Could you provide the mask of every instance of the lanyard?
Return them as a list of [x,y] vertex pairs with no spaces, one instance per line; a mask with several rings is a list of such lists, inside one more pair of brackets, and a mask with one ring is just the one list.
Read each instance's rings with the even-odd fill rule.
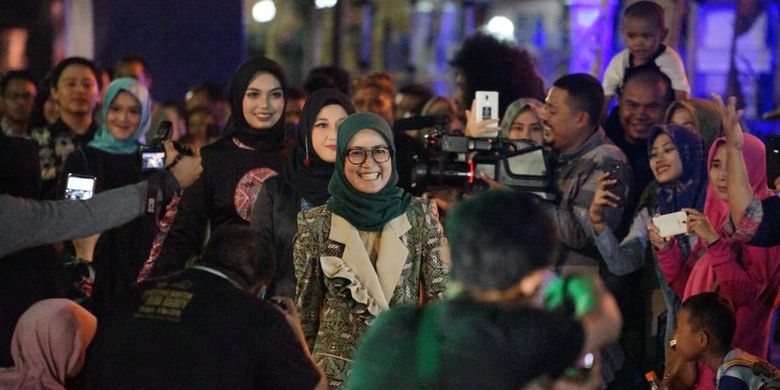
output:
[[220,277],[228,281],[232,285],[241,291],[245,291],[245,288],[222,272],[212,268],[198,265],[191,268],[196,269],[207,272]]

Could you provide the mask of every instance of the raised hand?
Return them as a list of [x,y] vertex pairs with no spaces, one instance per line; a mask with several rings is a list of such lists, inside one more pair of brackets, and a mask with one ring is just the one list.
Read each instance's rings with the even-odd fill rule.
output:
[[711,96],[716,109],[721,119],[723,131],[729,145],[741,149],[743,142],[743,137],[742,130],[739,124],[739,120],[743,114],[745,110],[736,110],[736,97],[732,96],[728,98],[728,105],[724,104],[721,96],[716,93],[712,93]]
[[618,207],[621,199],[618,195],[608,190],[610,186],[616,184],[618,179],[609,178],[609,172],[603,172],[599,177],[597,183],[597,188],[590,206],[589,209],[589,216],[592,224],[597,234],[601,234],[603,230],[605,222],[605,217],[603,211],[603,207]]

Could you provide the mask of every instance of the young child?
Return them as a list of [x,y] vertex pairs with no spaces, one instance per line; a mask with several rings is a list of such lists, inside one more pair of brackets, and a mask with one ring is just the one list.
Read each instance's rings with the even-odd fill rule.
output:
[[605,110],[608,107],[613,97],[622,87],[627,69],[638,67],[654,63],[671,80],[676,100],[682,100],[687,98],[690,90],[681,58],[675,50],[662,44],[670,31],[665,25],[665,13],[663,7],[652,1],[639,1],[626,8],[624,13],[621,32],[627,48],[613,57],[605,71],[602,83],[605,94]]
[[716,372],[715,385],[718,390],[757,390],[780,389],[780,372],[769,363],[740,349],[730,347],[736,326],[734,310],[729,302],[712,292],[690,296],[682,305],[677,314],[675,329],[675,336],[672,342],[672,348],[688,361],[696,361],[706,365]]

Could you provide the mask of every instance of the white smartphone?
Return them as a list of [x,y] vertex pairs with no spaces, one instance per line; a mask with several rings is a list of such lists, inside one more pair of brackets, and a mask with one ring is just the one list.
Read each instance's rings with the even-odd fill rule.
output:
[[65,193],[65,199],[78,200],[84,200],[89,199],[93,196],[96,178],[94,176],[71,174],[70,173],[67,178]]
[[660,236],[664,238],[687,233],[687,215],[685,211],[681,211],[657,216],[652,219],[654,225],[658,228]]
[[[499,104],[498,102],[499,96],[497,91],[476,91],[475,98],[476,103],[475,106],[476,122],[488,119],[499,119]],[[486,138],[494,138],[498,136],[499,125],[497,123],[493,126],[497,131],[486,132],[479,135],[479,137]]]

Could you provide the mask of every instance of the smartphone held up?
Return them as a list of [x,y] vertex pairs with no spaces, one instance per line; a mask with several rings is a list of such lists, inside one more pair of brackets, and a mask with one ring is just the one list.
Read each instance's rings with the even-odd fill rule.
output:
[[[478,122],[489,119],[498,119],[499,116],[498,91],[476,91],[475,96],[475,109],[476,121]],[[478,137],[489,138],[494,138],[498,136],[498,124],[494,124],[495,130],[483,133]]]
[[688,217],[686,211],[680,211],[672,213],[657,216],[652,219],[653,223],[658,229],[659,236],[666,238],[687,233],[687,223]]
[[78,200],[83,200],[90,199],[94,194],[96,178],[94,176],[74,174],[70,173],[67,178],[65,192],[65,199]]

